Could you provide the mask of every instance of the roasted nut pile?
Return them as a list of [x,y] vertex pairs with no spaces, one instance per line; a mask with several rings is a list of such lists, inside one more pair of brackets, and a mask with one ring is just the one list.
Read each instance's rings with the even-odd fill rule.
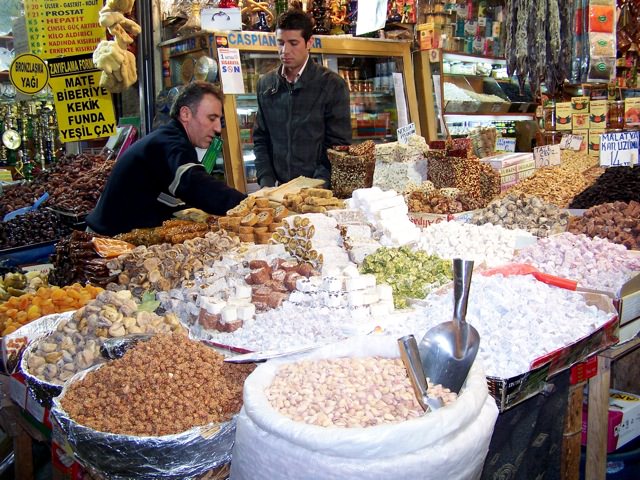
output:
[[556,206],[545,202],[538,198],[516,193],[512,193],[501,199],[494,200],[484,209],[474,214],[469,222],[478,225],[489,223],[511,229],[524,229],[537,236],[542,237],[566,231],[569,214]]
[[207,233],[204,237],[193,238],[176,245],[166,244],[153,245],[149,247],[138,246],[130,253],[122,255],[108,262],[107,266],[112,275],[118,275],[118,285],[111,283],[107,287],[114,290],[125,289],[131,290],[135,296],[140,297],[144,291],[152,289],[159,291],[167,291],[180,285],[181,281],[192,278],[194,272],[219,260],[222,254],[236,249],[239,244],[239,239],[230,237],[225,231]]
[[108,363],[95,371],[89,372],[83,380],[70,385],[60,404],[75,422],[98,431],[137,436],[157,436],[177,434],[198,426],[227,421],[240,410],[242,403],[242,390],[245,379],[253,369],[254,365],[237,365],[223,363],[223,356],[202,344],[191,340],[182,335],[157,335],[148,341],[136,344],[122,358]]
[[139,306],[133,299],[129,291],[112,292],[104,291],[97,296],[95,300],[75,312],[71,318],[61,320],[54,332],[39,340],[34,348],[26,357],[29,373],[44,381],[56,384],[62,384],[78,371],[91,367],[101,361],[99,348],[104,339],[136,333],[165,333],[184,330],[174,314],[161,316],[149,311],[139,311]]
[[575,152],[563,149],[561,156],[562,165],[554,167],[546,167],[537,170],[534,175],[518,183],[506,191],[505,195],[513,193],[521,193],[532,196],[536,196],[545,201],[563,208],[567,207],[575,196],[581,192],[591,184],[595,175],[590,171],[588,175],[584,174],[597,164],[597,160],[582,152]]
[[571,202],[570,207],[578,209],[589,208],[596,205],[618,201],[628,202],[633,201],[640,201],[640,166],[633,167],[610,167],[598,178],[594,184],[581,193]]
[[[281,366],[266,393],[268,400],[275,409],[292,420],[325,427],[337,426],[351,428],[366,427],[389,423],[399,422],[421,416],[424,412],[418,403],[404,367],[401,360],[377,357],[345,358],[314,360],[306,360]],[[428,389],[430,396],[441,397],[446,405],[455,401],[458,395],[436,384]]]
[[583,233],[590,237],[601,237],[635,250],[640,249],[640,202],[632,201],[628,203],[620,202],[607,203],[595,206],[585,211],[582,217],[572,217],[567,230],[576,234]]

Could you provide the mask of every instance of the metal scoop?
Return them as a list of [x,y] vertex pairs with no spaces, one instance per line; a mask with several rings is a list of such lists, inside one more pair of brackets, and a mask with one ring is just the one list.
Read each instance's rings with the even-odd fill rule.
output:
[[402,360],[406,369],[417,399],[424,411],[435,410],[443,406],[443,402],[441,398],[428,396],[428,385],[420,358],[420,355],[417,343],[413,335],[408,335],[398,339],[398,343]]
[[478,351],[480,340],[478,331],[465,321],[474,261],[464,261],[460,259],[453,259],[454,287],[454,312],[452,321],[442,323],[434,327],[427,332],[421,342],[419,348],[422,365],[425,373],[433,383],[442,385],[455,393],[459,392],[467,377]]

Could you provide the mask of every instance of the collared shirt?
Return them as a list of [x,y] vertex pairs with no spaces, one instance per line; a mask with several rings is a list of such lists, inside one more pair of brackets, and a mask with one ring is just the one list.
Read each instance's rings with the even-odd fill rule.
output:
[[[308,62],[309,62],[310,56],[308,54],[307,59],[300,70],[299,70],[294,79],[293,82],[289,82],[293,84],[294,84],[298,81],[305,69]],[[288,79],[285,73],[285,69],[283,64],[281,70],[280,75],[287,81],[289,80]]]

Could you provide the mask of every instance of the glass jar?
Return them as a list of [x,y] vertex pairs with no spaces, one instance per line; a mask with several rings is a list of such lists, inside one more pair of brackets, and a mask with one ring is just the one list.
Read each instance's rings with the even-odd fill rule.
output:
[[556,131],[556,114],[554,106],[548,106],[543,108],[544,116],[544,127],[545,131]]
[[619,129],[624,128],[624,102],[625,101],[621,100],[608,101],[608,111],[607,128],[614,129]]
[[543,137],[544,145],[553,145],[558,144],[561,142],[562,136],[562,132],[556,131],[545,131]]

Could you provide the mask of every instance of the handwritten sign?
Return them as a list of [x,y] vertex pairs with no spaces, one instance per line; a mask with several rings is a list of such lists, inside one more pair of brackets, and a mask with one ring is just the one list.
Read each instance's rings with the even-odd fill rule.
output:
[[495,150],[505,152],[515,152],[516,146],[516,139],[512,138],[498,137],[496,140]]
[[565,150],[569,150],[580,151],[582,146],[584,138],[580,135],[568,134],[570,135],[563,135],[562,139],[560,143],[560,149]]
[[411,123],[397,129],[397,133],[398,143],[407,144],[410,136],[416,133],[416,128],[415,123]]
[[604,167],[632,166],[637,164],[640,144],[640,132],[635,131],[631,132],[607,133],[601,135],[600,150],[600,165]]
[[546,145],[548,146],[534,147],[534,155],[535,167],[537,168],[560,165],[561,161],[560,152],[560,145]]

